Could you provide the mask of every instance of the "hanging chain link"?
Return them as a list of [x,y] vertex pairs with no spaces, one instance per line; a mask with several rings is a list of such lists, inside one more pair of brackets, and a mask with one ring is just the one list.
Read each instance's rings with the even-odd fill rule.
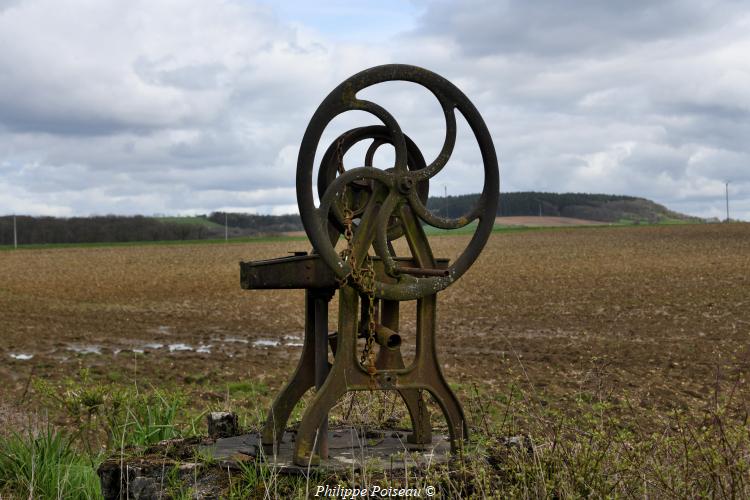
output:
[[[357,266],[356,260],[353,250],[353,212],[349,206],[348,190],[345,184],[341,194],[341,201],[344,229],[344,235],[347,245],[340,253],[341,258],[350,265],[350,273],[339,281],[342,286],[350,279],[357,284],[362,292],[366,295],[368,302],[368,321],[366,329],[367,333],[364,347],[360,357],[360,362],[366,369],[371,378],[370,388],[374,387],[377,370],[375,363],[375,354],[372,348],[375,338],[375,298],[374,294],[375,274],[372,259],[367,256],[362,266]],[[337,170],[340,175],[344,173],[342,146],[343,138],[337,142],[336,152]]]

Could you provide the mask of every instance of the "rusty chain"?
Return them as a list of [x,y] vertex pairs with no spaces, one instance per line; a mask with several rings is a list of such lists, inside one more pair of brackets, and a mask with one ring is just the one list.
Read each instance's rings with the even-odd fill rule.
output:
[[[351,271],[342,279],[338,281],[341,285],[345,284],[349,278],[357,284],[362,292],[367,296],[368,304],[368,313],[367,334],[364,347],[359,361],[366,369],[371,378],[370,389],[374,388],[374,378],[377,372],[375,364],[375,354],[372,348],[374,342],[376,325],[375,318],[375,299],[374,295],[375,275],[372,259],[368,256],[366,260],[366,267],[361,268],[357,266],[352,244],[353,236],[353,212],[349,206],[346,184],[341,195],[344,235],[347,245],[340,253],[341,258],[349,264]],[[342,143],[343,139],[338,140],[336,150],[337,169],[339,174],[343,174],[345,170],[343,164]]]

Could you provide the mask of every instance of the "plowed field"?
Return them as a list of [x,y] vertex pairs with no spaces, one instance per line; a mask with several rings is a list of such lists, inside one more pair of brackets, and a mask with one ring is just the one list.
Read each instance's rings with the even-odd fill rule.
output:
[[[548,399],[559,397],[601,383],[636,404],[661,408],[705,404],[717,378],[743,382],[750,367],[750,224],[561,229],[494,234],[477,263],[454,285],[438,296],[439,351],[449,381],[498,386],[519,375]],[[262,380],[275,391],[291,372],[299,354],[303,322],[303,291],[241,291],[238,262],[286,255],[288,251],[309,249],[304,241],[284,240],[270,243],[147,246],[0,251],[0,400],[7,405],[34,398],[26,393],[30,375],[59,381],[85,366],[103,380],[136,380],[143,384],[177,384],[192,388],[198,406],[223,397],[227,383],[248,379]],[[469,240],[464,236],[439,236],[431,239],[436,255],[455,255]],[[403,319],[405,337],[414,327],[413,317]]]

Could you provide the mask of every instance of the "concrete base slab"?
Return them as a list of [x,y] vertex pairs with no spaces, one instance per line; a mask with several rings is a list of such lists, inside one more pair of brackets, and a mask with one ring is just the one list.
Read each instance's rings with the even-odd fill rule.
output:
[[[309,470],[359,470],[363,468],[385,470],[427,466],[445,462],[451,457],[449,437],[445,435],[433,435],[432,443],[425,445],[416,445],[407,442],[408,431],[394,430],[377,430],[360,433],[357,429],[349,427],[328,430],[329,459],[321,460],[318,466],[310,465]],[[296,432],[287,431],[275,456],[264,456],[259,433],[219,439],[213,444],[202,446],[202,450],[218,460],[236,462],[259,457],[283,473],[305,473],[309,467],[295,465],[292,460],[295,443]]]

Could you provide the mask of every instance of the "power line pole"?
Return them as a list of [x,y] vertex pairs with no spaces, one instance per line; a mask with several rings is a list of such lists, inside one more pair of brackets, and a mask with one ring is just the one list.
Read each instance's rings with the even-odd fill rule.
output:
[[728,186],[730,182],[731,181],[725,181],[725,185],[726,203],[726,222],[729,222],[729,201]]
[[16,216],[14,213],[13,218],[13,227],[14,245],[14,249],[17,249],[17,227]]
[[225,242],[229,241],[228,240],[228,213],[225,212]]
[[448,217],[448,205],[447,188],[447,184],[444,184],[444,208],[445,214],[444,212],[444,217]]

